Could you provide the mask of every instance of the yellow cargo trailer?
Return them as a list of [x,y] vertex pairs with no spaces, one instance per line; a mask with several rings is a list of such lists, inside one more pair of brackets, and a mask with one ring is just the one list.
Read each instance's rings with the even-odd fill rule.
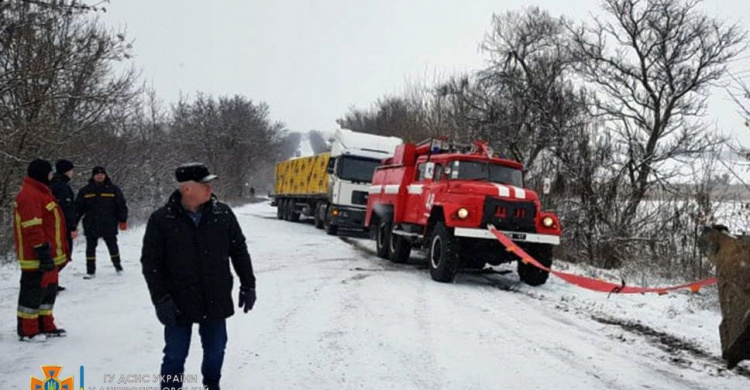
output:
[[327,192],[328,180],[328,175],[326,171],[330,157],[330,153],[322,153],[317,155],[309,157],[301,157],[281,162],[276,165],[276,171],[275,192],[276,196],[287,195],[316,195],[325,196]]

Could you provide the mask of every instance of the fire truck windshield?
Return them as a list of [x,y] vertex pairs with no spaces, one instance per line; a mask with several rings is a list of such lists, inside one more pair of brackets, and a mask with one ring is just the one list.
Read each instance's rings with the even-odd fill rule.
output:
[[486,181],[495,183],[511,185],[519,187],[523,187],[522,172],[517,169],[497,164],[490,164],[486,162],[470,161],[452,161],[446,170],[446,176],[453,180],[469,180]]
[[371,183],[374,171],[380,164],[380,160],[359,158],[348,156],[343,156],[338,159],[337,166],[337,175],[340,179],[359,182]]

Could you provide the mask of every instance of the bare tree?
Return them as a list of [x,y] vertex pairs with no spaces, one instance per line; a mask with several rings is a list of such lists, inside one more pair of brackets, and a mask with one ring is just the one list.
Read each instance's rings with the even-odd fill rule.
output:
[[255,103],[241,96],[223,97],[217,99],[200,93],[193,103],[182,101],[173,108],[173,123],[171,127],[171,140],[179,149],[185,161],[199,160],[209,164],[216,173],[226,179],[217,183],[218,191],[228,198],[242,198],[251,181],[262,180],[257,173],[261,167],[267,168],[269,162],[277,161],[281,138],[284,131],[284,124],[270,120],[269,106],[264,103]]
[[[748,129],[745,131],[750,131],[750,86],[743,80],[733,75],[733,84],[728,91],[730,96],[736,104],[740,113],[744,119],[744,126]],[[745,145],[739,144],[737,145],[730,145],[730,148],[736,153],[750,161],[750,145]],[[749,188],[748,184],[744,184]]]
[[565,18],[556,18],[536,7],[530,7],[520,12],[513,11],[493,16],[492,30],[485,39],[481,48],[490,55],[491,65],[477,74],[485,96],[489,99],[485,120],[494,133],[494,139],[502,139],[498,144],[500,150],[505,149],[510,157],[523,163],[528,169],[532,168],[540,153],[549,148],[570,129],[574,127],[582,109],[581,96],[570,80],[573,58],[568,48],[569,42]]
[[139,92],[134,85],[137,75],[132,69],[117,74],[112,68],[112,64],[130,58],[131,46],[122,33],[113,32],[101,25],[90,13],[98,8],[71,1],[16,1],[0,1],[0,134],[0,219],[6,218],[10,201],[24,172],[25,165],[34,157],[56,158],[73,156],[83,151],[94,135],[101,131],[104,119],[112,109],[135,98]]
[[391,96],[379,99],[371,110],[363,110],[352,107],[345,116],[336,121],[339,126],[359,132],[400,137],[412,141],[420,141],[431,133],[424,125],[423,116],[424,112],[420,104],[404,96],[395,97]]
[[626,227],[636,216],[637,209],[649,190],[660,180],[665,181],[672,172],[665,167],[665,162],[685,157],[701,155],[710,145],[720,142],[708,132],[698,119],[704,114],[708,89],[717,84],[725,73],[727,64],[744,48],[745,33],[736,25],[726,25],[701,13],[698,9],[701,0],[604,0],[607,19],[594,18],[593,25],[574,28],[574,48],[578,55],[581,74],[595,87],[598,94],[596,113],[609,119],[616,145],[614,152],[618,158],[616,175],[621,177],[627,189],[626,203],[622,213],[622,226]]
[[733,84],[728,91],[730,96],[736,104],[740,113],[745,118],[744,126],[750,129],[750,86],[739,77],[733,76]]

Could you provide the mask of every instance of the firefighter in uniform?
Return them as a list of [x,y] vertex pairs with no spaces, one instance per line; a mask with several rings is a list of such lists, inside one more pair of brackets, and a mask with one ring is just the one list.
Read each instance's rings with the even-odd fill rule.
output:
[[58,278],[58,267],[65,263],[67,259],[66,225],[64,216],[48,186],[52,171],[51,163],[37,158],[28,165],[27,175],[14,202],[14,234],[16,253],[21,269],[20,291],[17,312],[17,331],[21,341],[45,341],[48,336],[65,336],[65,330],[56,327],[52,311],[56,298]]
[[75,202],[76,206],[77,218],[83,220],[84,233],[86,237],[86,263],[87,273],[83,279],[90,279],[95,276],[96,268],[96,249],[99,238],[103,238],[109,251],[111,260],[118,275],[123,271],[117,241],[117,228],[123,231],[127,229],[127,222],[128,210],[124,196],[120,188],[112,183],[104,167],[98,166],[93,168],[89,184],[79,190]]

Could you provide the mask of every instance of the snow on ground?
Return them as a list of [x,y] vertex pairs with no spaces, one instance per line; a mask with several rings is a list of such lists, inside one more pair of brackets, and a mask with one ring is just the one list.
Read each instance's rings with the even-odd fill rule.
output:
[[[328,236],[308,223],[291,223],[275,219],[275,209],[264,203],[235,208],[248,240],[258,280],[258,303],[250,314],[237,314],[228,320],[229,340],[222,380],[223,388],[300,389],[747,389],[750,385],[750,365],[746,362],[731,372],[722,367],[718,334],[719,312],[705,303],[715,301],[716,290],[707,289],[696,295],[686,294],[619,296],[584,291],[552,277],[546,285],[535,288],[520,284],[516,273],[461,273],[453,285],[431,281],[422,256],[414,253],[408,265],[395,265],[374,256],[374,244],[365,238]],[[14,265],[0,269],[0,389],[27,388],[30,376],[42,376],[40,365],[64,365],[61,377],[74,376],[79,387],[78,367],[85,366],[86,389],[157,387],[149,378],[158,373],[163,343],[162,328],[155,317],[139,267],[140,247],[143,231],[141,226],[119,236],[126,274],[116,276],[101,242],[98,253],[98,276],[92,281],[81,280],[85,267],[82,240],[75,244],[74,263],[62,272],[62,283],[69,289],[59,295],[55,312],[59,325],[67,329],[70,336],[40,344],[20,343],[15,335],[15,312],[19,271]],[[200,342],[196,330],[185,372],[200,379]],[[114,383],[105,383],[105,375],[114,375]],[[132,382],[116,384],[121,377]]]

